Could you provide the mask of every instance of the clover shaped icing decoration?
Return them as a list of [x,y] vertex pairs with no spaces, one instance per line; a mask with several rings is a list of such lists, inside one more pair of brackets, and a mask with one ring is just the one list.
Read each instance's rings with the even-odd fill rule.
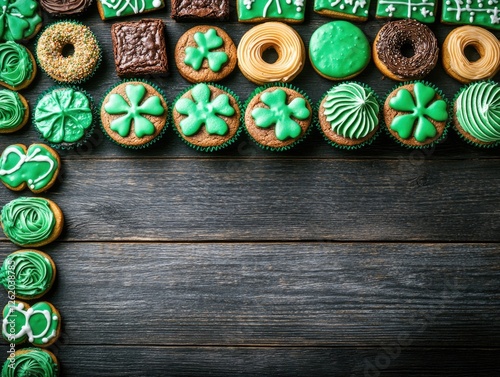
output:
[[2,334],[5,339],[15,344],[24,342],[26,339],[34,345],[40,346],[44,346],[55,338],[60,325],[60,317],[57,311],[54,311],[49,303],[45,302],[38,302],[31,306],[23,302],[15,301],[15,305],[11,304],[7,304],[3,311]]
[[251,115],[254,119],[257,126],[261,128],[268,128],[275,124],[275,134],[278,140],[283,141],[289,138],[296,138],[301,134],[302,130],[300,126],[292,117],[301,120],[307,119],[310,115],[310,110],[306,107],[306,102],[304,98],[295,98],[288,104],[286,103],[287,97],[287,93],[281,89],[277,89],[271,92],[264,92],[259,100],[270,108],[258,107],[252,110]]
[[396,111],[409,112],[409,113],[396,116],[389,127],[394,131],[403,139],[407,139],[413,136],[419,142],[423,142],[428,138],[436,137],[437,132],[436,128],[428,118],[439,122],[446,121],[448,117],[447,106],[445,101],[441,99],[432,102],[436,94],[436,90],[422,83],[414,83],[414,98],[408,89],[404,88],[398,91],[396,95],[389,100],[389,106]]
[[42,19],[38,13],[38,5],[37,1],[31,0],[0,0],[0,40],[5,40],[18,41],[27,38],[33,34],[37,26],[42,20]]
[[147,93],[145,86],[141,84],[136,85],[132,84],[128,84],[125,88],[126,95],[129,102],[120,94],[115,93],[111,94],[108,101],[104,107],[105,111],[111,115],[115,115],[126,114],[110,122],[110,128],[122,137],[127,137],[130,133],[133,123],[135,135],[140,138],[155,134],[155,127],[153,123],[143,115],[161,116],[166,111],[162,105],[160,97],[154,95],[149,97],[143,102],[142,102]]
[[214,29],[209,29],[206,33],[196,32],[193,37],[198,47],[187,47],[185,51],[186,55],[184,61],[184,63],[190,66],[197,71],[200,69],[203,63],[204,59],[207,59],[209,68],[214,72],[218,72],[221,68],[228,60],[228,56],[226,52],[220,51],[210,51],[223,46],[224,42],[222,38],[217,35],[217,31]]
[[226,134],[229,129],[227,123],[217,115],[228,116],[233,116],[236,110],[229,104],[229,96],[226,94],[221,94],[210,100],[212,95],[211,91],[208,85],[202,83],[195,86],[190,90],[192,99],[186,98],[180,98],[175,105],[175,109],[181,114],[188,116],[180,122],[180,127],[184,135],[191,136],[198,133],[204,123],[208,134],[221,136]]

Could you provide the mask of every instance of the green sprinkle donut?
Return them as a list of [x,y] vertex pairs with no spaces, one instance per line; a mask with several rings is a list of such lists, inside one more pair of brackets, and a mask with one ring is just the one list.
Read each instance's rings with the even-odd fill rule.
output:
[[41,34],[36,47],[37,60],[42,69],[54,80],[61,83],[79,83],[91,77],[99,64],[101,55],[100,48],[96,38],[92,32],[87,26],[73,22],[65,21],[61,21],[48,26]]

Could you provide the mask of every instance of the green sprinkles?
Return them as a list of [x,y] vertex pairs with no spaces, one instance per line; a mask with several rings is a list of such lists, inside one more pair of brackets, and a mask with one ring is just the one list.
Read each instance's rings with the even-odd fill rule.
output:
[[[56,81],[63,83],[79,83],[89,78],[93,73],[99,64],[101,56],[100,49],[96,38],[92,32],[87,26],[73,22],[62,21],[48,26],[42,33],[38,41],[36,48],[37,59],[42,69],[52,78]],[[67,56],[63,56],[63,49],[68,46],[73,46],[74,50],[74,54]]]

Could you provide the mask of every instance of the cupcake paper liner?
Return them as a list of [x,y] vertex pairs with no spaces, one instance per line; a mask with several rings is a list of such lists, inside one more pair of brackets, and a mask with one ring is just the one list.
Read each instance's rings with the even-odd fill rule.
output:
[[[160,140],[166,132],[171,121],[170,117],[171,115],[170,106],[163,91],[159,86],[152,82],[141,78],[128,78],[120,81],[109,88],[104,94],[99,104],[99,110],[98,114],[100,120],[101,130],[108,140],[121,147],[126,149],[137,150],[144,149],[149,147]],[[127,82],[141,82],[151,86],[161,95],[167,106],[166,113],[165,125],[157,136],[147,143],[135,146],[133,145],[126,145],[119,142],[111,137],[106,130],[103,125],[100,116],[100,112],[104,104],[104,100],[110,92],[118,86]]]
[[[383,124],[383,103],[382,103],[379,95],[368,85],[364,83],[356,81],[341,81],[331,86],[328,90],[324,92],[319,100],[314,107],[314,111],[316,115],[315,119],[316,121],[315,125],[321,134],[324,139],[329,145],[338,149],[345,150],[356,150],[370,145],[382,134]],[[376,100],[379,105],[379,121],[377,125],[378,128],[372,137],[365,141],[359,144],[350,146],[346,145],[342,145],[335,142],[329,139],[322,129],[320,124],[319,117],[320,106],[322,102],[332,88],[345,83],[354,83],[359,85],[363,87],[369,91],[374,95]]]
[[[34,49],[34,56],[37,64],[44,73],[51,79],[58,84],[63,85],[78,85],[83,83],[91,79],[99,68],[102,61],[102,49],[99,41],[96,36],[89,27],[81,22],[76,20],[70,19],[64,20],[62,19],[51,23],[47,25],[38,33]],[[71,23],[84,26],[88,28],[95,39],[97,44],[98,48],[99,55],[98,60],[93,70],[90,74],[83,78],[79,80],[71,81],[67,82],[58,80],[49,75],[45,70],[40,63],[38,56],[37,49],[38,51],[38,45],[40,38],[47,29],[59,23]]]
[[[401,146],[408,149],[423,149],[432,148],[446,139],[451,120],[450,117],[450,105],[449,101],[445,96],[443,92],[434,84],[424,80],[414,80],[402,82],[396,85],[385,95],[384,100],[382,104],[381,123],[384,127],[385,131],[391,139]],[[447,119],[442,133],[437,139],[430,143],[423,145],[409,145],[402,142],[393,135],[389,130],[389,125],[386,124],[385,119],[383,112],[383,108],[388,96],[400,87],[417,83],[421,83],[434,89],[441,98],[441,99],[445,101],[447,106],[448,119]]]
[[[71,85],[56,85],[47,89],[38,96],[36,103],[31,114],[31,120],[36,132],[40,138],[52,148],[60,150],[72,150],[81,147],[86,144],[94,132],[98,114],[93,96],[83,89],[77,86]],[[37,106],[41,99],[54,91],[60,89],[71,89],[83,93],[89,101],[92,115],[92,123],[85,131],[84,137],[77,141],[73,142],[64,142],[58,143],[52,142],[45,138],[37,126],[35,119],[35,114]]]
[[[237,95],[230,89],[222,85],[216,83],[210,82],[199,82],[191,85],[180,93],[176,97],[172,103],[170,114],[172,123],[172,127],[177,135],[184,143],[190,147],[202,152],[215,152],[223,149],[227,147],[237,141],[241,134],[242,130],[244,126],[244,110],[241,102],[238,95]],[[240,116],[238,129],[233,137],[221,144],[216,146],[204,147],[193,144],[182,135],[175,124],[173,115],[174,111],[175,105],[180,98],[185,94],[192,90],[196,86],[203,83],[215,87],[226,92],[232,96],[236,101],[237,105],[240,110]]]
[[[275,152],[280,152],[288,150],[294,147],[305,139],[310,133],[314,127],[316,123],[316,115],[315,106],[307,94],[301,89],[292,84],[280,82],[270,83],[260,86],[255,89],[251,93],[245,102],[242,112],[243,125],[246,133],[251,140],[259,147],[264,150]],[[302,95],[309,104],[312,112],[311,117],[311,122],[309,126],[303,135],[290,144],[282,147],[270,147],[262,144],[255,140],[251,134],[249,133],[244,120],[245,118],[245,114],[249,104],[254,97],[265,90],[274,87],[278,87],[290,89],[295,91]]]
[[500,145],[500,140],[491,143],[485,144],[479,144],[468,138],[459,131],[456,126],[453,120],[454,116],[454,106],[458,98],[463,91],[469,87],[477,84],[483,82],[499,84],[492,80],[482,80],[478,81],[472,82],[462,86],[455,94],[451,105],[450,106],[450,120],[452,124],[452,127],[455,132],[460,138],[460,139],[464,141],[468,144],[480,148],[485,149],[492,148],[496,147]]

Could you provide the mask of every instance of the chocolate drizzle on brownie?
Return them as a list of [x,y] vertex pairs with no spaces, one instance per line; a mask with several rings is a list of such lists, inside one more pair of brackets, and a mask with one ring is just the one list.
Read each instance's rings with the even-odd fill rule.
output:
[[40,0],[40,4],[43,9],[47,12],[51,14],[56,16],[75,15],[82,13],[92,4],[93,0]]
[[[379,32],[376,47],[379,59],[387,68],[391,72],[403,79],[417,79],[426,76],[435,66],[437,62],[439,54],[438,42],[434,34],[426,25],[411,19],[404,19],[406,20],[395,21],[385,24]],[[407,45],[413,52],[412,56],[405,56],[405,48]]]

